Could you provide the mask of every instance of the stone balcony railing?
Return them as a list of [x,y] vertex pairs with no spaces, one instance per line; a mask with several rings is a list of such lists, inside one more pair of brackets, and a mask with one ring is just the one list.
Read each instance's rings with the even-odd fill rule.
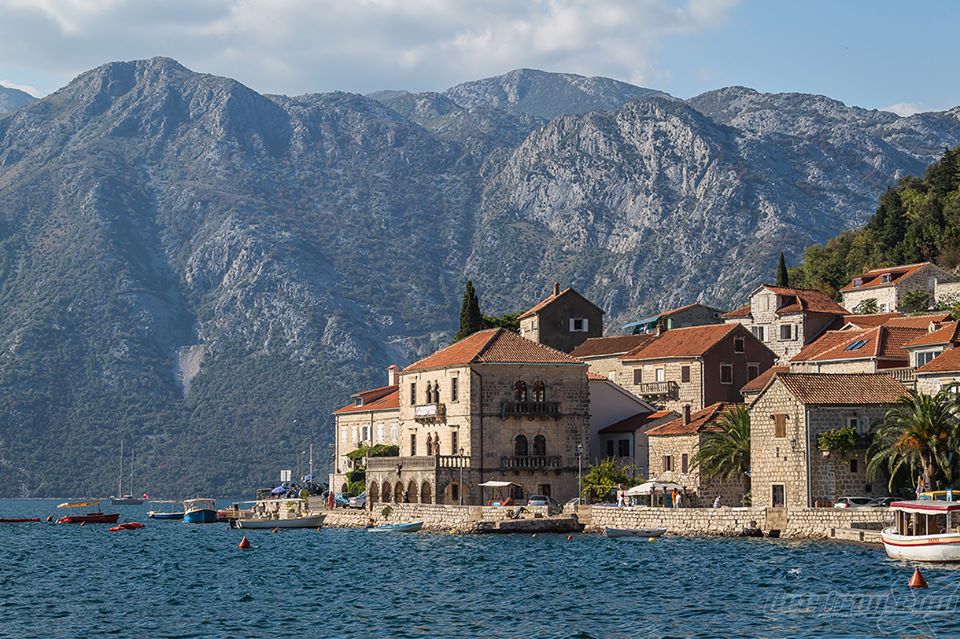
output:
[[501,469],[548,469],[559,468],[561,465],[561,456],[555,456],[535,455],[533,456],[505,456],[501,457]]
[[560,417],[560,402],[515,401],[503,401],[501,404],[501,418],[510,416],[533,417]]
[[458,455],[439,455],[437,458],[437,467],[442,468],[470,468],[470,457],[466,455],[462,456]]
[[916,373],[914,368],[905,367],[903,368],[898,368],[880,369],[877,371],[891,376],[908,386],[916,383]]
[[679,390],[679,385],[674,381],[657,381],[653,382],[649,382],[636,385],[636,393],[640,395],[666,397],[676,397]]
[[438,455],[434,456],[379,457],[367,458],[367,472],[397,472],[398,470],[415,471],[433,470],[437,468],[470,468],[470,457],[466,455]]
[[414,419],[419,422],[436,422],[445,420],[445,404],[441,403],[432,403],[414,406]]

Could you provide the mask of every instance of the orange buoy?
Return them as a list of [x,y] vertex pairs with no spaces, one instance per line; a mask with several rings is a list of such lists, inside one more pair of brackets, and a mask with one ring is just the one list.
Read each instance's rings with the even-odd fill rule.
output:
[[915,567],[915,570],[908,584],[909,588],[927,588],[928,586],[927,582],[920,572],[918,567]]
[[573,535],[572,534],[568,534],[566,538],[568,542],[569,541],[572,541],[573,537]]
[[242,540],[240,542],[238,547],[241,549],[248,549],[252,547],[246,536],[243,536]]

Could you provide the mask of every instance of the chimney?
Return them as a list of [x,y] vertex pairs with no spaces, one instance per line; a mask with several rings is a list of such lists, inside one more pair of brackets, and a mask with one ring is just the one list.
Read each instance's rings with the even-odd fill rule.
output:
[[559,295],[560,291],[560,286],[559,281],[555,281],[554,284],[553,291],[553,295],[555,296]]
[[399,385],[399,374],[400,370],[398,366],[394,364],[387,367],[388,377],[387,386]]
[[691,419],[691,413],[690,406],[691,405],[687,404],[683,406],[683,424],[686,425],[690,423]]

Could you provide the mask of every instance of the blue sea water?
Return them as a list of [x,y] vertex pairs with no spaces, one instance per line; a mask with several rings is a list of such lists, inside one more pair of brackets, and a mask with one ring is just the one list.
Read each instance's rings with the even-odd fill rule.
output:
[[[576,639],[726,637],[960,637],[960,570],[933,566],[923,567],[930,589],[913,593],[906,586],[913,567],[885,559],[882,549],[849,544],[747,539],[610,539],[597,535],[548,535],[464,536],[430,533],[372,535],[360,530],[247,531],[253,550],[237,549],[242,533],[220,524],[194,525],[145,519],[146,507],[116,507],[124,519],[146,522],[145,529],[110,534],[106,525],[0,524],[0,637],[548,637]],[[44,500],[0,500],[0,517],[62,515],[53,502]]]

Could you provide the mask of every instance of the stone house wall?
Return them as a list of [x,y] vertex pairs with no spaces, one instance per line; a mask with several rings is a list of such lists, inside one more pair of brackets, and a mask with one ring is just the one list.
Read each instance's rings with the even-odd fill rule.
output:
[[[584,342],[588,338],[603,336],[603,313],[576,293],[568,293],[549,304],[531,318],[526,318],[521,323],[522,335],[527,338],[568,353]],[[570,321],[576,318],[587,319],[587,331],[572,331]],[[531,325],[530,320],[535,320]]]
[[616,354],[607,356],[599,357],[583,358],[583,360],[589,367],[589,372],[603,376],[624,387],[627,382],[632,382],[632,376],[629,380],[627,376],[633,374],[624,365],[620,360],[621,354]]
[[960,383],[960,372],[954,372],[952,373],[918,374],[916,383],[918,392],[932,395],[949,386],[956,383]]
[[341,491],[345,488],[347,472],[352,469],[352,462],[345,456],[365,444],[399,444],[399,410],[382,410],[340,414],[335,416],[335,443],[334,468],[329,477],[329,486],[336,491]]
[[[929,265],[889,285],[842,291],[844,306],[852,311],[861,301],[872,298],[876,299],[880,312],[890,312],[899,310],[899,304],[907,293],[918,290],[924,290],[929,293],[931,302],[938,301],[938,289],[942,290],[941,295],[951,290],[950,284],[957,282],[956,276],[935,265]],[[960,290],[959,286],[954,290]]]
[[664,318],[667,324],[668,329],[688,327],[723,323],[720,311],[711,308],[700,304],[696,304],[686,308],[672,313]]
[[[832,314],[816,313],[792,313],[781,315],[777,313],[777,294],[762,286],[750,299],[752,319],[742,318],[727,320],[729,322],[739,322],[749,329],[755,326],[763,326],[765,331],[764,344],[772,350],[780,361],[786,361],[796,354],[807,344],[824,332],[837,316]],[[781,325],[793,325],[791,340],[781,340]]]
[[[640,362],[624,362],[623,381],[619,383],[627,390],[637,396],[642,397],[658,408],[681,412],[684,405],[690,405],[693,413],[704,408],[703,387],[703,363],[697,358],[678,358],[666,360],[651,360]],[[668,396],[645,395],[641,385],[657,381],[657,369],[663,369],[663,381],[676,383],[677,392]],[[689,382],[682,382],[682,370],[685,367],[689,368]],[[640,371],[639,380],[636,372]]]
[[960,302],[960,282],[954,281],[948,282],[938,279],[935,286],[934,295],[935,304],[944,304],[951,305]]
[[891,285],[880,287],[871,287],[864,289],[857,289],[842,292],[843,306],[854,313],[860,303],[870,299],[876,299],[878,312],[892,312],[897,310],[898,295],[896,286]]
[[[701,443],[710,436],[709,432],[687,435],[673,435],[649,436],[650,464],[650,478],[674,482],[684,487],[685,492],[691,492],[695,495],[692,500],[688,495],[689,507],[711,507],[718,494],[721,498],[721,503],[730,506],[742,504],[744,494],[744,485],[742,481],[713,478],[706,480],[701,477],[698,469],[694,467],[693,461]],[[670,456],[672,460],[673,470],[669,471],[664,468],[665,456]],[[683,471],[683,455],[687,455],[687,472]]]

